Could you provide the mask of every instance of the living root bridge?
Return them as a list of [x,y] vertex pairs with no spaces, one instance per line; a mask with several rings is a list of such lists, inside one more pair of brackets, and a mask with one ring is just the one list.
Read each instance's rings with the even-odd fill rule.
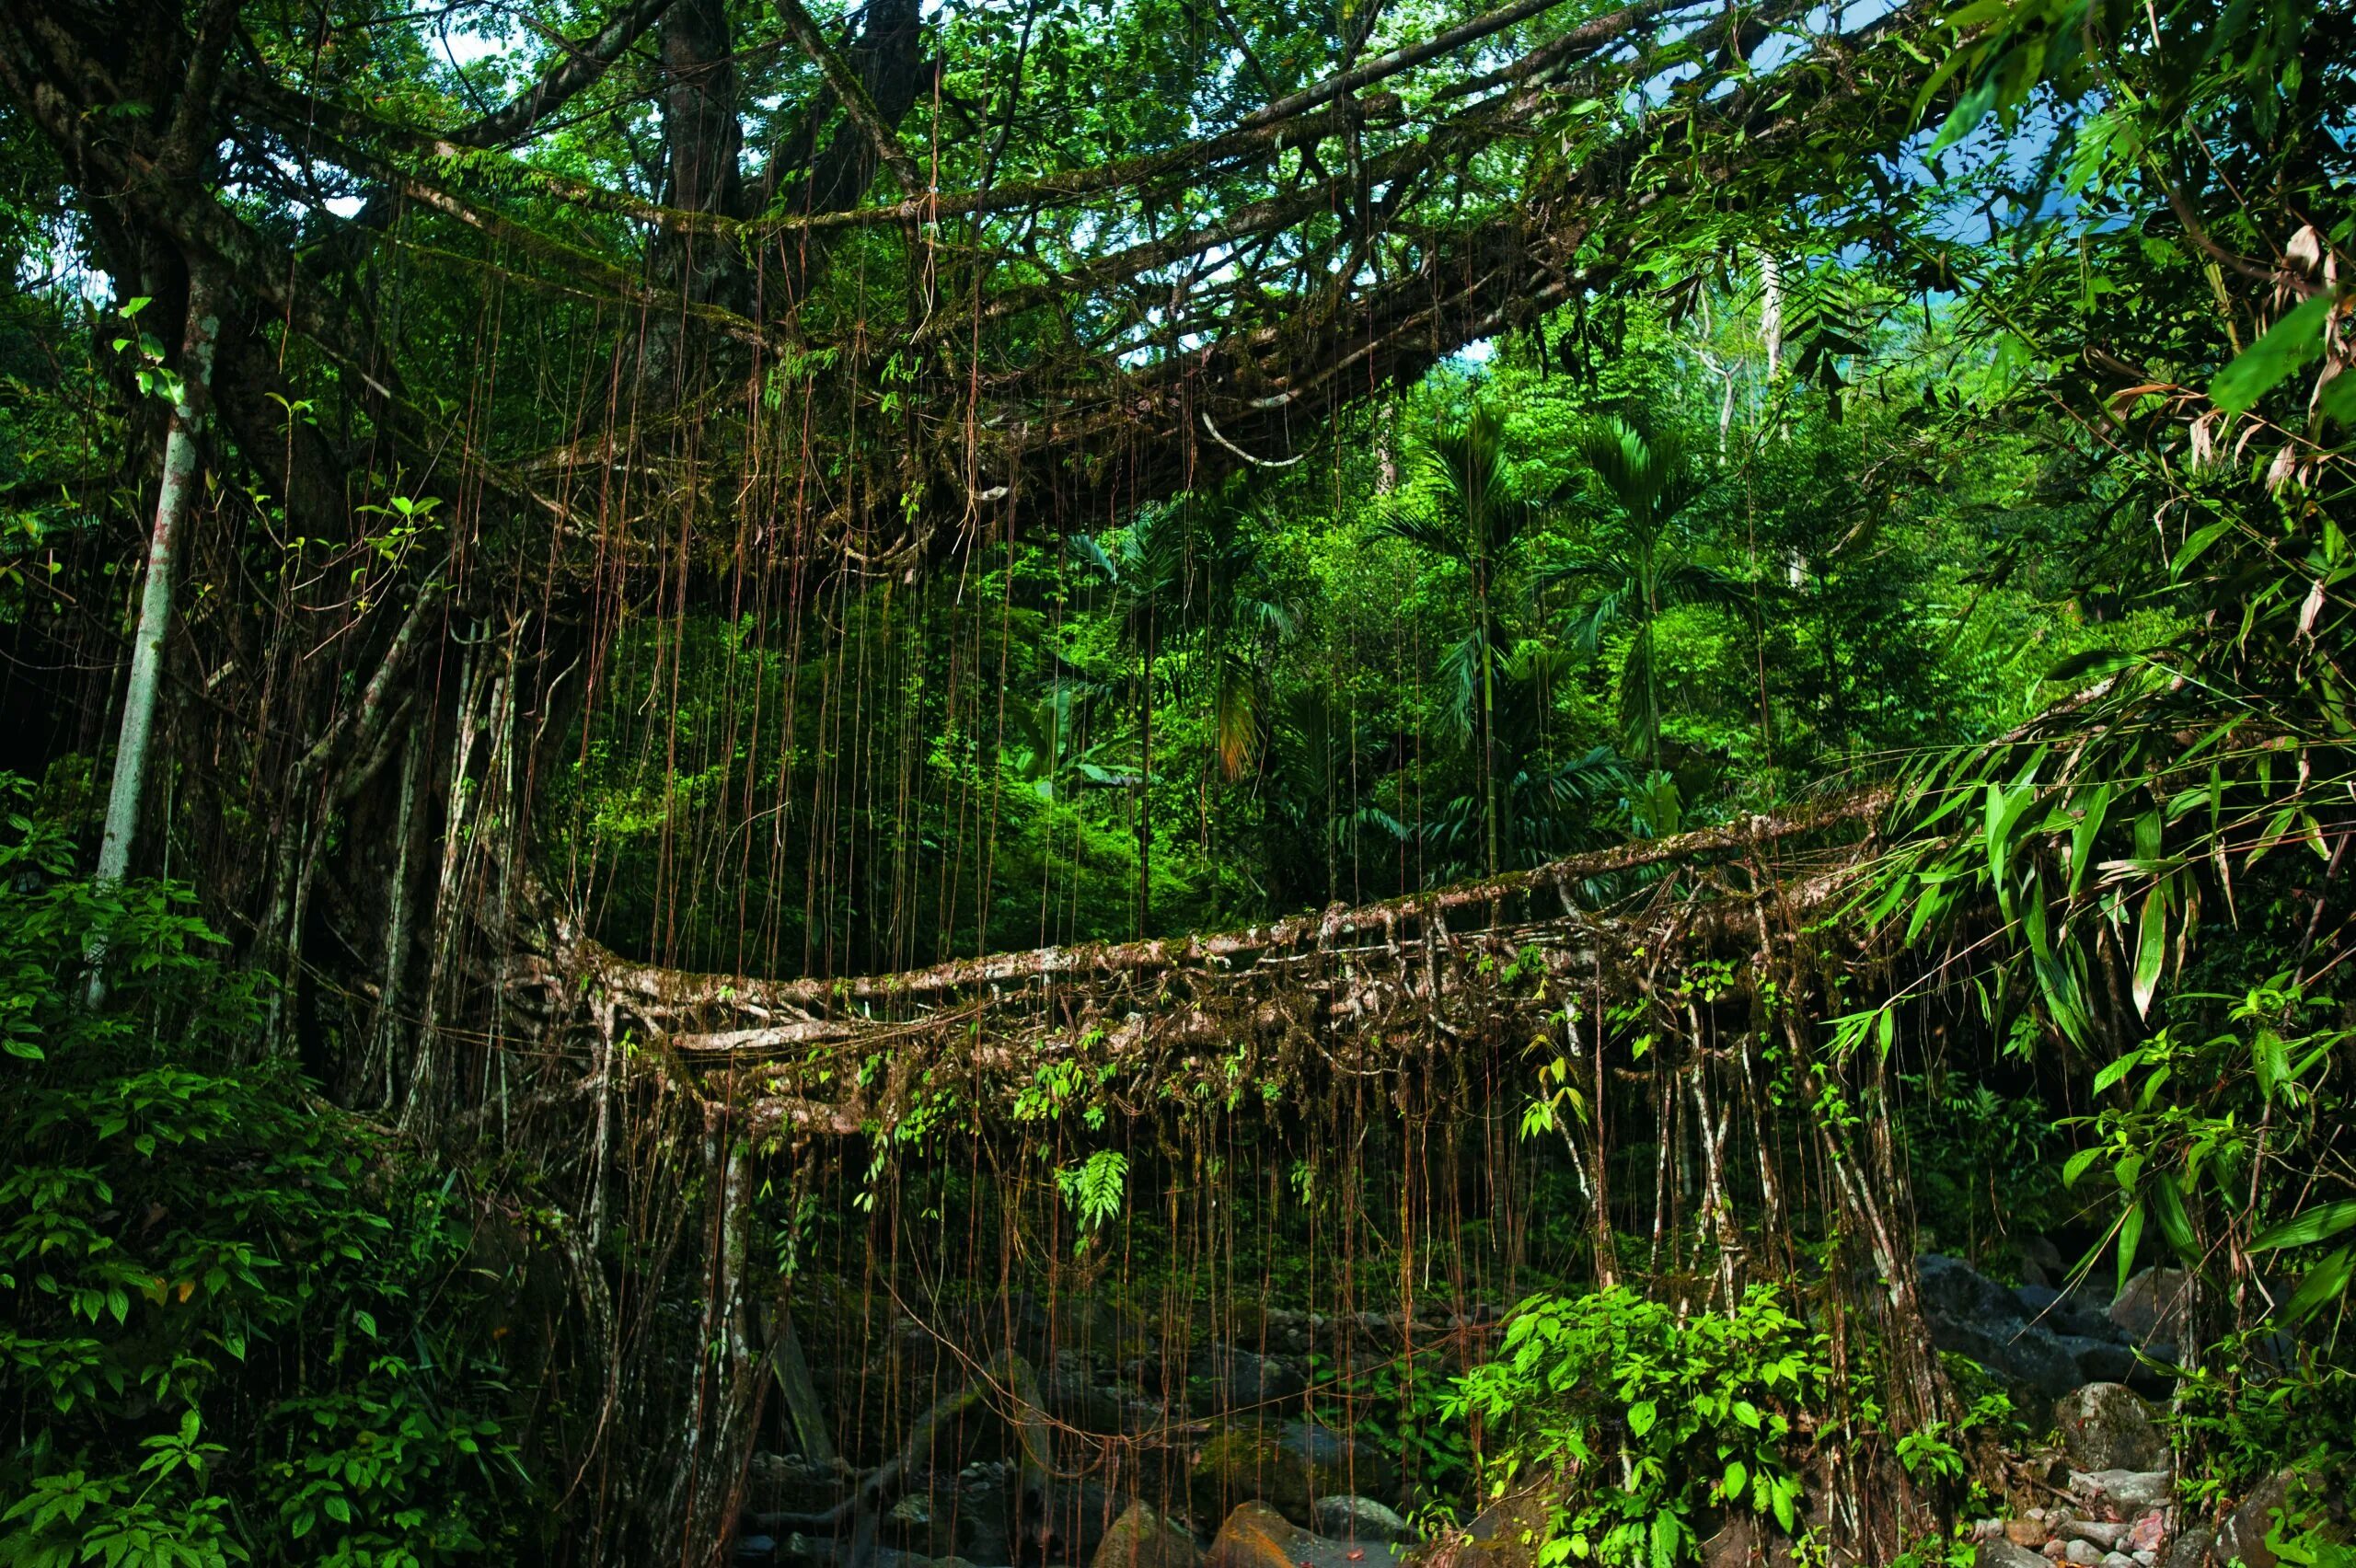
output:
[[[1227,933],[1004,952],[879,976],[770,980],[698,974],[632,963],[561,921],[553,954],[530,978],[551,993],[585,997],[600,1060],[623,1033],[651,1043],[664,1085],[733,1114],[755,1139],[888,1132],[950,1093],[987,1114],[1016,1113],[1056,1063],[1086,1063],[1110,1090],[1114,1113],[1146,1119],[1172,1102],[1225,1101],[1244,1086],[1274,1092],[1317,1078],[1380,1075],[1411,1059],[1531,1043],[1569,998],[1616,999],[1650,987],[1672,952],[1740,954],[1773,965],[1771,931],[1838,895],[1872,842],[1853,830],[1877,818],[1888,797],[1868,791],[1807,812],[1639,842],[1426,894],[1298,917]],[[1667,875],[1634,882],[1631,874],[1667,866]]]

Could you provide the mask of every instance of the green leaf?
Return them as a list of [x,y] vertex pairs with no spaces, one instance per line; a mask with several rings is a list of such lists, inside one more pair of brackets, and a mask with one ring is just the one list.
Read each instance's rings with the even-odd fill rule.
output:
[[2254,1252],[2315,1244],[2356,1226],[2356,1198],[2314,1206],[2267,1229],[2251,1242],[2248,1250]]
[[2235,520],[2228,518],[2209,524],[2192,533],[2170,562],[2171,576],[2180,577],[2220,538],[2235,527]]
[[2129,1051],[2104,1066],[2097,1074],[2093,1084],[2092,1092],[2099,1096],[2122,1080],[2142,1059],[2143,1052],[2141,1048]]
[[1632,1433],[1640,1438],[1647,1435],[1657,1423],[1658,1413],[1656,1401],[1645,1401],[1631,1406],[1627,1413],[1627,1424]]
[[2114,793],[2113,786],[2106,781],[2092,791],[2085,803],[2083,814],[2073,829],[2070,891],[2073,895],[2079,891],[2092,859],[2093,847],[2106,820]]
[[2356,1253],[2343,1247],[2310,1271],[2281,1311],[2284,1318],[2292,1323],[2301,1322],[2327,1302],[2345,1292],[2352,1274],[2356,1274]]
[[2198,1264],[2200,1251],[2189,1214],[2184,1205],[2180,1190],[2172,1177],[2162,1175],[2150,1182],[2146,1196],[2148,1211],[2163,1239],[2189,1267]]
[[2144,900],[2132,979],[2132,998],[2140,1017],[2148,1017],[2165,960],[2166,934],[2166,882],[2154,885]]
[[2325,327],[2337,297],[2331,293],[2318,293],[2281,318],[2260,340],[2235,358],[2216,378],[2209,391],[2212,401],[2227,413],[2245,413],[2268,393],[2323,351]]
[[2139,1201],[2130,1206],[2123,1217],[2119,1230],[2117,1262],[2117,1292],[2123,1292],[2131,1274],[2145,1220],[2145,1209],[2142,1202]]

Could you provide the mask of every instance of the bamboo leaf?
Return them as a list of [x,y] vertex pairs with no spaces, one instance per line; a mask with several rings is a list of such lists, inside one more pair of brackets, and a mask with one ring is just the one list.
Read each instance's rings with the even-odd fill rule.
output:
[[2356,1198],[2316,1205],[2269,1228],[2250,1243],[2248,1251],[2255,1252],[2314,1244],[2356,1226]]
[[2148,1017],[2164,963],[2166,939],[2166,882],[2154,885],[2144,900],[2132,979],[2132,997],[2139,1017]]
[[2282,1318],[2294,1324],[2302,1321],[2328,1301],[2345,1292],[2352,1274],[2356,1274],[2356,1252],[2343,1247],[2309,1272],[2282,1309]]

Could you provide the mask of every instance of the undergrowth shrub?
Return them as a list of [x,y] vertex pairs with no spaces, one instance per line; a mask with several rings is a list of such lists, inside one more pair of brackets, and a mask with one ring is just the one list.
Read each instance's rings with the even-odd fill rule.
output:
[[1477,1421],[1489,1448],[1486,1476],[1495,1495],[1540,1474],[1558,1477],[1556,1524],[1539,1558],[1548,1567],[1575,1560],[1657,1568],[1694,1556],[1705,1519],[1747,1511],[1790,1535],[1800,1528],[1805,1447],[1833,1382],[1824,1337],[1785,1309],[1772,1287],[1754,1285],[1733,1312],[1683,1315],[1623,1286],[1574,1297],[1541,1294],[1521,1303],[1508,1321],[1498,1355],[1458,1379],[1449,1413]]
[[[505,1403],[489,1343],[472,1343],[457,1185],[312,1093],[289,1063],[258,1058],[270,996],[258,976],[228,967],[184,891],[155,882],[98,886],[75,877],[73,846],[45,824],[14,811],[0,832],[0,1564],[302,1562],[402,1565],[507,1555],[526,1482],[492,1412]],[[86,953],[106,953],[109,985],[101,1005],[88,1005]],[[22,787],[0,778],[0,805],[22,801]]]

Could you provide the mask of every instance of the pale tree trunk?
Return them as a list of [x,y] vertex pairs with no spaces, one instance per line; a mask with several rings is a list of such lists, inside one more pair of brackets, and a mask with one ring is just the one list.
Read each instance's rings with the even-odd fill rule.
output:
[[[209,280],[202,271],[191,271],[179,371],[181,382],[167,429],[162,479],[150,544],[97,873],[100,883],[119,882],[128,874],[141,809],[172,605],[175,564],[184,524],[200,482],[200,445],[220,320]],[[103,943],[92,950],[87,999],[94,1008],[104,998]]]
[[1766,362],[1766,379],[1771,386],[1779,376],[1781,368],[1783,329],[1783,294],[1780,263],[1770,254],[1762,250],[1758,254],[1762,294],[1761,329]]

